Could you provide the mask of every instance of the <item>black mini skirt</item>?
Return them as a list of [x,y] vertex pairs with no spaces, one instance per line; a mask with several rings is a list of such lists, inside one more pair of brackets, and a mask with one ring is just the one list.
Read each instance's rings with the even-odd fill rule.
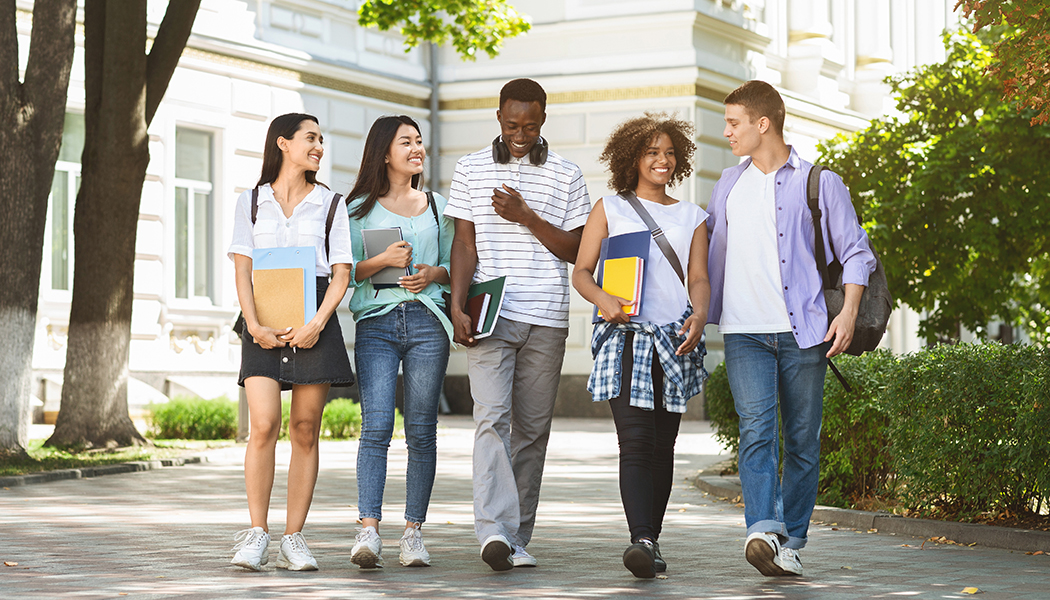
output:
[[[295,385],[329,384],[339,387],[348,387],[354,384],[355,377],[351,367],[338,318],[333,314],[322,331],[316,344],[310,349],[284,347],[280,348],[264,349],[255,342],[245,326],[241,333],[242,357],[238,382],[243,387],[246,378],[256,376],[266,377],[279,382],[282,390],[289,390]],[[317,303],[320,308],[328,287],[328,277],[317,277]]]

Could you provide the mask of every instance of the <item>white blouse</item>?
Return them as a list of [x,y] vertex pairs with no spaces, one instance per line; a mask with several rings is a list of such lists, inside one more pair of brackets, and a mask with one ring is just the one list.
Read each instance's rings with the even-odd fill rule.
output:
[[331,264],[353,264],[347,210],[337,208],[329,236],[330,256],[325,255],[325,229],[329,208],[335,196],[334,192],[318,185],[294,208],[291,217],[285,217],[283,210],[275,198],[271,186],[267,184],[259,188],[257,219],[253,229],[251,221],[251,190],[245,190],[238,198],[235,211],[233,237],[228,252],[230,260],[237,254],[252,257],[252,250],[259,248],[311,246],[315,248],[316,275],[320,277],[331,275]]

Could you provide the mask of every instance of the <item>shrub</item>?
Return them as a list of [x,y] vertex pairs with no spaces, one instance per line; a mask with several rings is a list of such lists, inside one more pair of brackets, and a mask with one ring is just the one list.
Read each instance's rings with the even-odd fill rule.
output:
[[902,367],[885,393],[891,411],[896,471],[902,480],[901,492],[904,501],[920,513],[940,513],[965,519],[989,511],[1030,512],[1034,503],[1050,494],[1050,439],[1047,435],[1050,419],[1050,352],[1033,346],[991,344],[938,346],[902,358]]
[[882,350],[856,357],[844,355],[835,358],[834,363],[852,387],[852,392],[848,393],[830,369],[825,377],[821,439],[820,483],[817,502],[830,506],[849,507],[865,496],[879,495],[890,490],[894,482],[892,459],[890,452],[890,417],[881,396],[888,383],[894,378],[899,359],[888,351]]
[[339,398],[331,401],[327,404],[322,415],[321,432],[321,439],[353,439],[359,437],[361,425],[361,414],[360,405],[347,398]]
[[150,417],[148,436],[161,439],[198,439],[202,440],[223,439],[232,439],[236,437],[237,427],[237,403],[228,399],[224,396],[210,400],[178,396],[163,404],[153,404],[149,405]]
[[715,438],[735,456],[738,452],[739,446],[739,418],[735,410],[733,399],[729,384],[725,363],[723,361],[711,372],[704,389],[705,393],[706,413],[715,431]]

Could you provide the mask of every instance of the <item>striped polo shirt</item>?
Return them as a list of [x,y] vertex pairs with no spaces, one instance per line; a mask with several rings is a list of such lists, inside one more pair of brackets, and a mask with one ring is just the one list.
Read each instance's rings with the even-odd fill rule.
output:
[[457,163],[444,216],[474,222],[478,261],[473,281],[478,282],[507,276],[504,301],[499,317],[524,323],[554,327],[568,327],[569,293],[569,276],[567,264],[552,253],[525,227],[499,217],[492,206],[493,189],[506,184],[519,192],[533,211],[559,229],[569,231],[585,225],[591,206],[581,168],[551,151],[544,165],[535,166],[527,159],[512,158],[508,164],[498,164],[493,160],[491,146],[463,157]]

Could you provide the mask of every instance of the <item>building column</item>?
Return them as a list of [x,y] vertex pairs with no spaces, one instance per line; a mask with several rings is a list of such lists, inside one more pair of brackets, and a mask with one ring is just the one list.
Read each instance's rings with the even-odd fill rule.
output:
[[784,85],[789,90],[815,98],[822,104],[833,107],[844,107],[848,99],[839,92],[837,78],[842,68],[843,59],[831,39],[833,31],[827,0],[792,0],[788,7],[789,40],[788,53],[789,60],[784,73]]
[[893,63],[893,51],[891,43],[891,15],[890,0],[855,0],[856,28],[856,58],[855,83],[852,99],[852,108],[867,116],[876,116],[884,114],[892,105],[892,99],[888,97],[888,86],[882,81],[895,71]]

